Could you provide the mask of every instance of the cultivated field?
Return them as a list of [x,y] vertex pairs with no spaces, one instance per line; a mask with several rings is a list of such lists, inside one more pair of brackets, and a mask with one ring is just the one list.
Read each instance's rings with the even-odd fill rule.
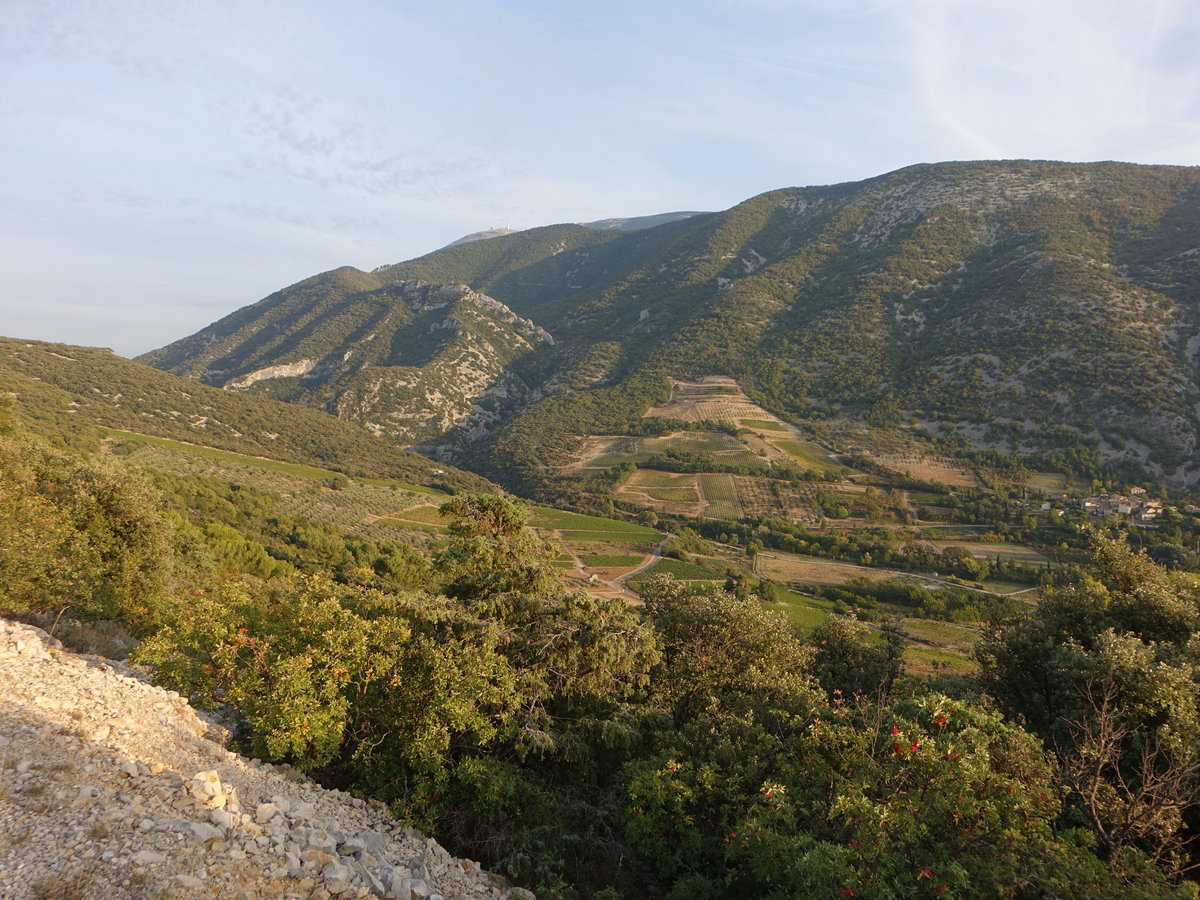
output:
[[741,440],[733,436],[719,432],[696,432],[684,431],[659,437],[610,436],[585,438],[571,467],[575,469],[603,469],[629,462],[637,464],[647,461],[651,456],[671,450],[692,453],[708,453],[719,459],[735,464],[757,463],[763,459]]
[[819,445],[809,441],[789,440],[778,440],[773,443],[784,451],[795,460],[819,472],[833,474],[849,471],[847,467],[843,465],[827,451]]
[[979,484],[974,474],[950,460],[924,455],[877,453],[872,458],[883,467],[908,475],[913,478],[958,487],[973,487]]
[[704,515],[713,518],[740,519],[743,513],[733,475],[719,473],[705,473],[698,476],[703,497],[706,504]]
[[816,527],[822,523],[822,516],[812,502],[812,488],[808,486],[797,488],[787,483],[751,476],[733,476],[739,501],[745,515],[781,518]]
[[987,543],[964,541],[937,541],[932,543],[940,549],[947,547],[961,547],[965,549],[974,557],[980,559],[991,559],[998,556],[1003,561],[1026,562],[1045,564],[1049,562],[1048,558],[1034,549],[1021,544],[1005,543]]
[[740,423],[743,427],[774,432],[781,432],[787,430],[786,426],[779,421],[759,419],[742,419]]
[[856,578],[865,578],[871,581],[882,581],[906,574],[901,572],[860,566],[821,558],[781,553],[774,550],[757,554],[755,561],[755,573],[784,583],[797,582],[831,585],[842,585]]
[[630,436],[601,436],[584,438],[582,445],[576,454],[575,461],[567,468],[576,469],[602,469],[619,465],[625,462],[644,462],[651,454],[638,451],[638,438]]
[[613,544],[640,544],[655,543],[663,537],[662,533],[650,528],[633,523],[563,511],[546,507],[536,507],[531,510],[530,524],[537,528],[558,532],[566,542],[605,542]]
[[[665,406],[651,408],[645,413],[646,417],[666,417],[689,421],[712,420],[740,424],[742,420],[771,423],[783,429],[787,427],[774,416],[748,398],[734,379],[723,376],[706,376],[698,382],[686,382],[672,379],[672,398]],[[771,427],[750,425],[746,427]]]
[[693,516],[702,514],[703,506],[698,489],[696,474],[678,474],[654,470],[638,469],[615,491],[618,497],[665,514]]

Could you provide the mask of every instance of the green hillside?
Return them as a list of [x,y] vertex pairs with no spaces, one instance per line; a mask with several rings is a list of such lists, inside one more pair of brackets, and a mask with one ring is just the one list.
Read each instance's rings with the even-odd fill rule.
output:
[[[1195,349],[1200,341],[1200,258],[1194,245],[1200,222],[1200,172],[1182,167],[1013,161],[920,165],[861,182],[769,192],[721,213],[701,215],[636,232],[601,232],[578,226],[553,226],[461,245],[367,274],[345,269],[308,280],[144,359],[179,373],[223,384],[234,371],[220,341],[237,332],[239,367],[286,365],[305,355],[311,335],[350,350],[355,332],[376,328],[387,313],[382,303],[374,320],[342,321],[350,298],[380,297],[406,279],[470,284],[552,334],[532,352],[508,354],[485,416],[448,422],[445,436],[421,435],[470,465],[519,487],[547,478],[578,446],[578,435],[602,433],[643,412],[671,378],[731,375],[769,411],[820,433],[832,422],[864,446],[876,445],[884,433],[937,437],[954,445],[1056,459],[1127,462],[1178,486],[1200,475]],[[311,374],[310,404],[335,383]]]
[[0,389],[16,397],[16,412],[32,430],[82,446],[95,445],[103,435],[101,429],[111,428],[352,473],[367,473],[422,484],[442,484],[458,489],[492,489],[482,478],[403,450],[353,424],[310,409],[206,386],[120,357],[104,349],[0,338]]

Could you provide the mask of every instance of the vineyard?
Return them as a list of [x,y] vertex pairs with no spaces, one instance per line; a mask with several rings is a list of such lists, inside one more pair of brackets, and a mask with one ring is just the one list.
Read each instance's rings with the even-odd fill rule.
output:
[[737,424],[744,419],[776,423],[776,419],[768,412],[748,398],[734,379],[723,376],[707,376],[698,382],[685,382],[672,379],[672,398],[665,406],[650,409],[645,413],[646,417],[658,416],[688,421],[712,420]]
[[740,519],[743,513],[733,475],[714,473],[706,473],[698,476],[706,506],[705,513],[710,518]]
[[701,510],[700,497],[696,485],[696,475],[678,474],[654,470],[636,470],[617,491],[618,495],[639,505],[652,508],[661,513],[680,515],[698,515]]
[[822,522],[821,514],[812,501],[812,487],[795,487],[787,483],[751,476],[733,476],[739,501],[744,515],[787,519],[814,527],[820,526]]
[[818,472],[825,474],[839,474],[850,471],[843,465],[824,449],[817,444],[808,441],[786,440],[777,440],[774,444],[783,449],[795,460]]

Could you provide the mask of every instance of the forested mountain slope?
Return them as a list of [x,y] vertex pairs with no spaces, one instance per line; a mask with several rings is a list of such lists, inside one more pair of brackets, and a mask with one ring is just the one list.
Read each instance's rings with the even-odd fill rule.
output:
[[281,341],[277,316],[284,300],[324,318],[320,330],[357,334],[337,317],[371,292],[386,293],[405,281],[462,282],[491,296],[554,336],[532,353],[510,353],[495,383],[521,385],[481,428],[475,419],[443,442],[458,449],[484,438],[466,458],[494,473],[518,463],[529,478],[559,462],[575,435],[639,413],[665,388],[664,376],[732,375],[766,407],[799,423],[841,416],[886,428],[913,426],[999,450],[1026,452],[1081,445],[1106,457],[1134,459],[1170,481],[1185,483],[1200,477],[1197,360],[1200,337],[1200,170],[1181,167],[1013,161],[919,165],[858,183],[780,190],[755,197],[723,213],[699,215],[638,232],[600,231],[573,225],[552,226],[458,246],[367,274],[345,269],[308,280],[144,359],[151,364],[220,384],[233,377],[224,342],[234,333],[259,368],[298,364],[301,343]]

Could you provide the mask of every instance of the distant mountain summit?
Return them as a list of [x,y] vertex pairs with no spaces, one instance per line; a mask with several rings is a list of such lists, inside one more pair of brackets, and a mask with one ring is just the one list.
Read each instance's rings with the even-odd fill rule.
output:
[[[609,230],[632,231],[655,227],[706,213],[694,211],[679,211],[638,217],[616,218],[604,219],[586,223],[579,223],[584,227],[600,230]],[[493,228],[467,235],[447,245],[442,250],[470,243],[518,233],[514,229],[507,226],[500,228]]]
[[679,211],[646,216],[623,218],[612,218],[582,223],[586,227],[601,230],[633,231],[651,228],[700,215],[708,215],[708,213],[697,211]]
[[[367,274],[345,268],[304,281],[143,359],[177,374],[319,406],[405,440],[440,441],[451,455],[512,483],[541,479],[566,463],[583,437],[640,416],[673,377],[731,376],[765,408],[822,436],[840,428],[847,446],[866,446],[886,435],[923,432],[963,446],[1069,459],[1073,453],[1126,462],[1178,484],[1200,480],[1200,168],[1006,161],[914,166],[861,182],[772,191],[720,213],[672,214],[673,220],[630,231],[610,222],[537,228],[455,246]],[[494,299],[470,315],[417,311],[408,297],[412,283],[457,284]],[[460,321],[475,354],[435,326],[447,315]],[[458,371],[474,386],[452,389]]]
[[454,241],[447,245],[447,248],[477,241],[490,239],[516,233],[516,230],[506,226],[501,228],[493,228],[467,235]]

